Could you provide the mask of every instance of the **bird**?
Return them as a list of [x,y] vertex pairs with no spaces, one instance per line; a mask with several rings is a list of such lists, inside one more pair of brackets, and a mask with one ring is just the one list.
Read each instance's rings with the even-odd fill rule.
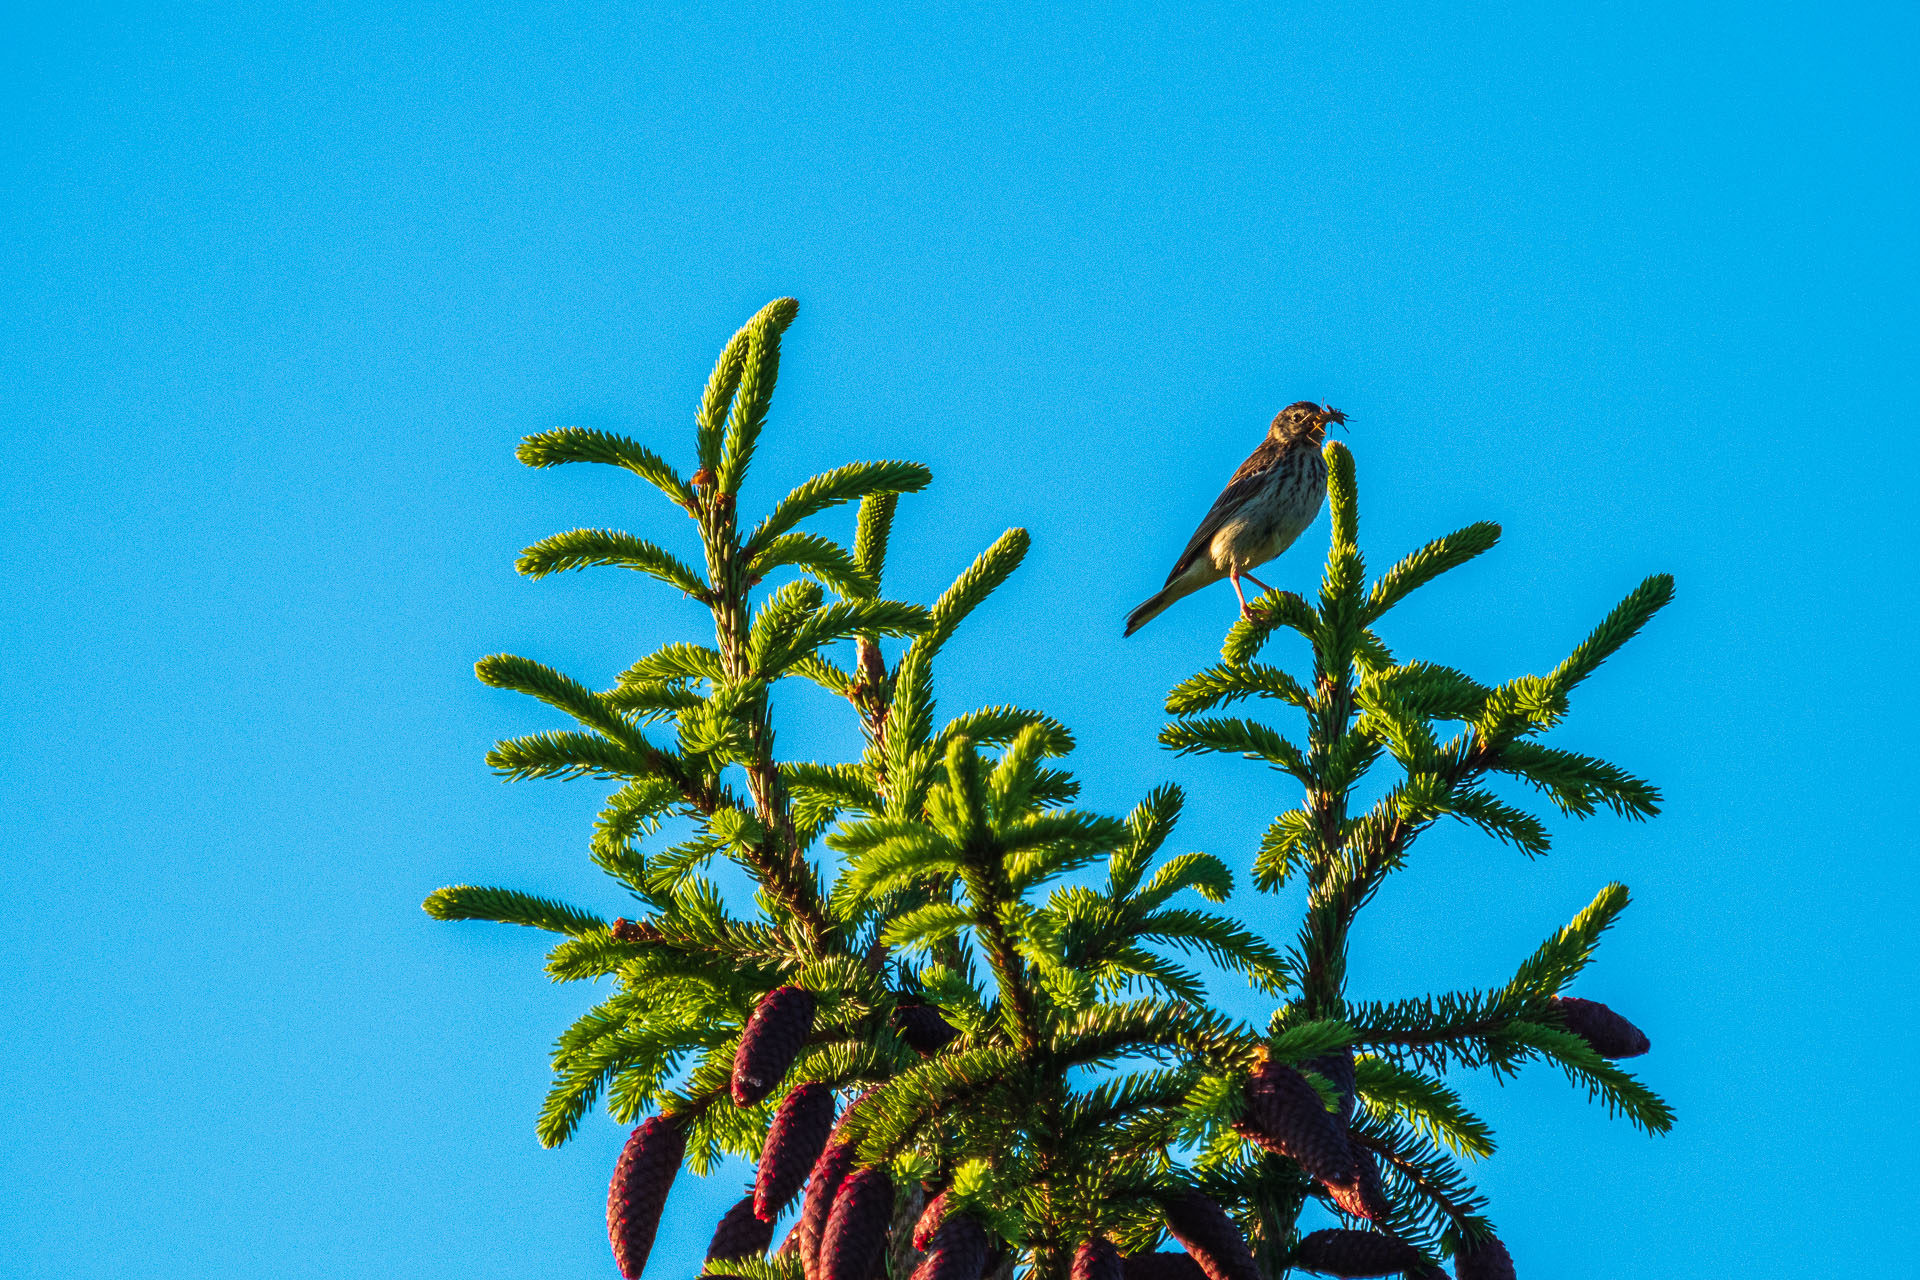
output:
[[1282,554],[1313,521],[1326,494],[1326,468],[1322,449],[1327,423],[1346,424],[1346,414],[1329,406],[1301,400],[1278,412],[1260,446],[1242,463],[1200,524],[1168,576],[1164,587],[1128,614],[1124,635],[1130,636],[1178,600],[1225,577],[1232,581],[1244,617],[1253,618],[1240,584],[1242,577],[1264,590],[1273,590],[1248,571]]

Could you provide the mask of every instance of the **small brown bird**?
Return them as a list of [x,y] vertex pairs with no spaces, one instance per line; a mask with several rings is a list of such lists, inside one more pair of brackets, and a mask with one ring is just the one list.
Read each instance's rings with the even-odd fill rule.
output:
[[1244,616],[1251,616],[1239,581],[1244,578],[1265,590],[1272,590],[1248,571],[1283,553],[1314,519],[1325,495],[1326,469],[1321,451],[1327,423],[1345,424],[1347,416],[1334,408],[1304,401],[1291,404],[1275,417],[1264,442],[1242,464],[1204,518],[1166,580],[1166,586],[1127,615],[1125,635],[1131,635],[1179,599],[1226,577],[1232,582]]

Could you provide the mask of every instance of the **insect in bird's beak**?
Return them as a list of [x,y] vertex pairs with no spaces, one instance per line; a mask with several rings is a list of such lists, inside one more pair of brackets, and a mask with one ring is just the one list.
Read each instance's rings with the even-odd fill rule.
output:
[[1322,408],[1323,417],[1325,421],[1339,424],[1346,430],[1347,417],[1343,412],[1325,404]]

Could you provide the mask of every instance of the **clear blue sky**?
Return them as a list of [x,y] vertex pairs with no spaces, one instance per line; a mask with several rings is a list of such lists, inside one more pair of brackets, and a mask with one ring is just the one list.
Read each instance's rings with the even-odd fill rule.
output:
[[[1556,857],[1537,866],[1463,833],[1438,832],[1361,930],[1357,992],[1487,984],[1616,876],[1637,900],[1579,991],[1627,1010],[1656,1044],[1639,1066],[1680,1110],[1671,1138],[1638,1137],[1544,1071],[1501,1093],[1470,1082],[1504,1142],[1479,1176],[1525,1276],[1776,1276],[1879,1268],[1913,1203],[1915,461],[1919,20],[1910,5],[1637,4],[1582,18],[1530,8],[1299,5],[1090,12],[732,4],[723,10],[347,5],[8,6],[0,33],[0,536],[4,536],[0,706],[0,1271],[23,1277],[609,1277],[603,1189],[623,1132],[601,1117],[560,1153],[534,1142],[548,1043],[591,993],[546,985],[533,932],[430,923],[417,903],[443,882],[503,882],[617,913],[622,901],[584,859],[592,784],[501,786],[481,763],[491,739],[553,724],[541,708],[473,681],[476,656],[511,649],[597,681],[700,620],[689,604],[612,570],[528,584],[510,566],[523,544],[578,524],[682,538],[664,505],[619,476],[519,468],[515,439],[556,424],[617,428],[682,457],[701,380],[724,337],[770,296],[802,299],[751,503],[828,464],[881,455],[927,461],[936,486],[902,506],[899,591],[926,600],[1005,526],[1031,528],[1034,554],[946,659],[945,705],[1011,700],[1047,708],[1076,729],[1089,802],[1119,812],[1162,779],[1194,797],[1181,840],[1241,866],[1284,789],[1246,764],[1172,758],[1154,745],[1160,692],[1211,654],[1232,607],[1221,586],[1123,643],[1119,627],[1280,404],[1311,396],[1350,412],[1373,563],[1474,518],[1501,520],[1505,544],[1395,616],[1397,646],[1493,678],[1546,667],[1644,573],[1674,571],[1679,601],[1585,691],[1561,740],[1652,776],[1670,799],[1657,823],[1562,826]],[[741,1168],[677,1189],[654,1269],[689,1276]],[[1295,587],[1313,574],[1324,521],[1274,572]],[[840,726],[787,734],[796,749],[845,750]],[[1280,931],[1297,903],[1261,899],[1248,910]]]

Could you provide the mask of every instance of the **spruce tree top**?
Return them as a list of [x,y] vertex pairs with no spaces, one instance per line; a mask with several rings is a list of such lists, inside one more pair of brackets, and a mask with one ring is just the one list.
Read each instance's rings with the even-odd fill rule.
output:
[[[545,1145],[564,1143],[601,1099],[617,1122],[673,1116],[673,1160],[706,1174],[724,1152],[760,1160],[777,1107],[808,1083],[840,1097],[835,1140],[904,1189],[885,1234],[885,1267],[899,1280],[922,1261],[909,1236],[927,1194],[986,1229],[979,1265],[1061,1280],[1076,1258],[1150,1254],[1167,1232],[1217,1280],[1245,1265],[1267,1278],[1356,1249],[1402,1249],[1408,1275],[1454,1255],[1460,1276],[1492,1274],[1493,1222],[1467,1168],[1494,1153],[1493,1131],[1444,1080],[1481,1069],[1502,1081],[1533,1062],[1555,1065],[1594,1100],[1650,1134],[1671,1127],[1668,1106],[1613,1060],[1627,1051],[1604,1006],[1564,996],[1629,898],[1614,884],[1491,987],[1439,994],[1350,992],[1346,965],[1354,920],[1436,821],[1461,821],[1532,857],[1549,852],[1549,831],[1504,782],[1524,782],[1567,816],[1652,817],[1659,792],[1619,767],[1549,742],[1580,684],[1671,599],[1670,578],[1647,578],[1552,670],[1493,683],[1392,652],[1381,624],[1407,595],[1496,545],[1499,528],[1483,522],[1434,540],[1369,581],[1359,546],[1354,458],[1339,442],[1325,445],[1332,538],[1317,598],[1270,592],[1228,632],[1218,660],[1172,689],[1161,742],[1175,752],[1236,754],[1291,776],[1301,795],[1235,858],[1162,852],[1182,809],[1178,787],[1160,786],[1122,819],[1076,809],[1069,730],[1039,711],[995,705],[945,717],[935,701],[934,662],[958,627],[1020,565],[1028,535],[1009,529],[930,605],[888,599],[884,585],[895,504],[932,480],[915,462],[855,462],[808,480],[753,519],[742,504],[796,302],[777,299],[726,344],[698,406],[688,473],[625,436],[568,427],[527,437],[518,457],[533,468],[588,461],[628,469],[693,522],[701,564],[616,529],[573,529],[529,546],[517,566],[529,577],[605,564],[637,570],[709,608],[713,635],[662,646],[598,690],[529,658],[496,654],[476,664],[483,682],[539,697],[576,725],[498,742],[487,762],[506,779],[590,777],[616,783],[587,846],[626,900],[618,920],[519,891],[452,885],[425,900],[436,919],[494,919],[558,933],[546,970],[557,981],[612,979],[605,996],[559,1036],[538,1132]],[[808,680],[844,700],[865,736],[857,761],[804,762],[779,755],[768,692],[786,679]],[[1236,867],[1259,893],[1303,881],[1307,905],[1291,940],[1260,938],[1230,913]],[[814,1240],[707,1263],[707,1270],[768,1280],[837,1280]],[[633,1187],[616,1182],[616,1251],[636,1274],[653,1236]],[[1246,981],[1274,1002],[1265,1027],[1222,1014],[1211,996],[1226,981]],[[817,513],[859,503],[851,548],[802,527]],[[753,901],[729,901],[707,872],[715,857],[735,861],[754,881]],[[1309,1199],[1341,1215],[1354,1238],[1296,1227]],[[747,1058],[779,1082],[742,1092],[736,1069]],[[1193,1226],[1200,1203],[1225,1209],[1219,1226]],[[1264,702],[1285,726],[1243,713]]]

